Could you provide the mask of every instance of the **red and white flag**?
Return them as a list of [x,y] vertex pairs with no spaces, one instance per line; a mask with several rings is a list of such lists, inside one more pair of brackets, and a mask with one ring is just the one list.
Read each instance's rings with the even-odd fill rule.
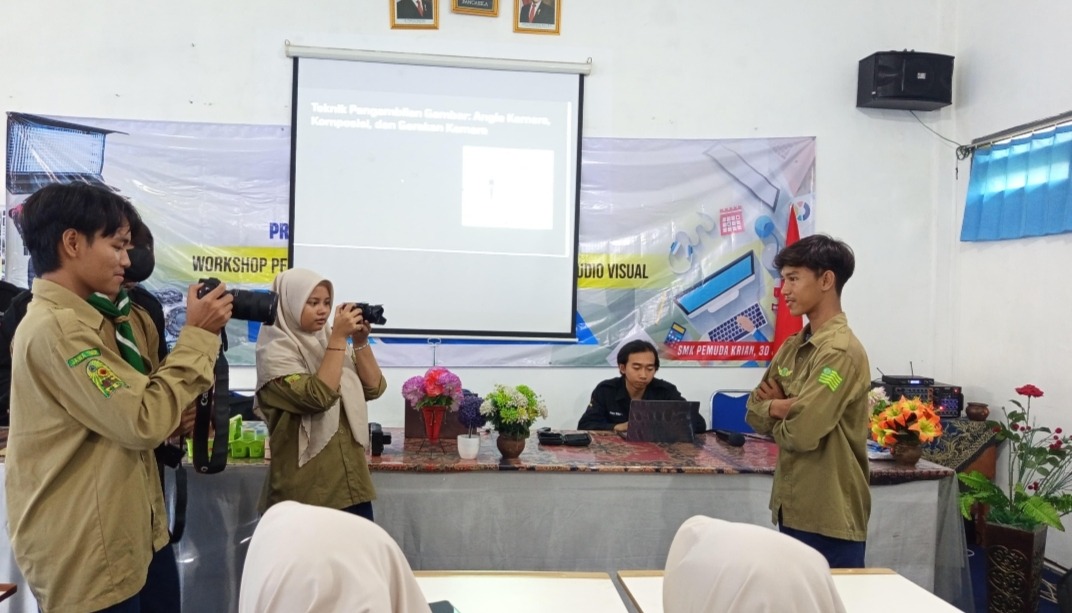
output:
[[[793,316],[790,312],[785,300],[781,292],[781,283],[775,290],[777,304],[774,337],[772,344],[772,355],[777,353],[780,347],[788,337],[803,329],[803,316]],[[799,230],[794,207],[790,206],[789,218],[785,243],[786,248],[799,240]]]

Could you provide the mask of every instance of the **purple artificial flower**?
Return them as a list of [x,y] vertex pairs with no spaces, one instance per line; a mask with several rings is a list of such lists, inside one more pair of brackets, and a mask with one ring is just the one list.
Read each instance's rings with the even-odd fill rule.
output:
[[462,390],[463,395],[458,412],[458,418],[460,423],[467,428],[470,437],[476,430],[486,425],[487,417],[480,412],[480,407],[483,401],[480,396],[467,390]]
[[424,378],[419,376],[414,376],[403,383],[402,390],[402,394],[405,400],[407,400],[413,408],[417,409],[420,401],[424,399]]

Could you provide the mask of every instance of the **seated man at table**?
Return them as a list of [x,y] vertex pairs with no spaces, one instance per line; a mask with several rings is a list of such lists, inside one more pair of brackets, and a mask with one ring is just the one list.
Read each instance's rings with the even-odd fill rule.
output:
[[[654,377],[659,368],[659,358],[656,348],[649,342],[642,340],[633,340],[622,346],[617,355],[617,359],[620,376],[600,382],[592,393],[589,405],[579,421],[578,430],[611,430],[624,433],[628,428],[630,404],[633,399],[656,400],[685,400],[673,384]],[[693,415],[693,430],[698,433],[706,431],[706,422],[698,412]]]

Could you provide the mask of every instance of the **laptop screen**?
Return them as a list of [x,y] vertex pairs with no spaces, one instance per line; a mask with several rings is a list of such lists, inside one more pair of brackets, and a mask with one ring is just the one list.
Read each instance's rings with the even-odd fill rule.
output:
[[686,290],[675,299],[677,303],[686,315],[690,315],[699,309],[715,310],[732,300],[735,296],[734,291],[739,289],[755,279],[754,260],[752,251],[747,251],[745,254],[708,276],[701,282]]
[[637,442],[654,442],[663,443],[694,442],[692,415],[699,411],[699,401],[671,400],[651,400],[635,399],[630,402],[629,425],[625,440]]

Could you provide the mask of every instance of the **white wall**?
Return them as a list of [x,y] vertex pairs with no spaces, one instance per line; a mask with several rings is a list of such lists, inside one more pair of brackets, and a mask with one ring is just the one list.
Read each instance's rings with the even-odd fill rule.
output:
[[[1066,278],[1072,255],[1072,235],[985,243],[958,243],[956,232],[951,238],[954,289],[950,310],[957,314],[950,343],[955,349],[953,376],[964,384],[969,398],[990,403],[993,412],[1016,396],[1013,388],[1030,382],[1047,394],[1033,404],[1032,411],[1041,426],[1072,428],[1072,379],[1069,375],[1072,326],[1068,313],[1072,297],[1072,288]],[[961,143],[1017,125],[1072,110],[1072,82],[1067,77],[1072,67],[1066,36],[1067,24],[1072,22],[1072,4],[1056,0],[1026,4],[985,0],[962,6],[956,18],[957,50],[956,135]],[[1067,566],[1072,559],[1072,536],[1050,530],[1046,556]],[[968,176],[964,175],[946,205],[957,212],[958,232]]]
[[[88,5],[52,1],[8,0],[1,26],[0,111],[141,119],[282,124],[290,122],[291,63],[283,56],[283,40],[300,44],[546,59],[593,60],[594,70],[586,85],[585,135],[593,136],[695,138],[817,136],[818,230],[846,239],[858,252],[858,272],[845,291],[850,320],[869,351],[872,364],[888,372],[905,372],[911,359],[917,371],[946,380],[952,375],[932,301],[938,257],[934,211],[939,184],[933,169],[943,145],[905,112],[855,109],[856,61],[876,51],[905,48],[952,53],[947,17],[934,1],[863,3],[846,0],[747,3],[696,1],[627,3],[604,0],[565,1],[561,37],[513,34],[510,0],[502,0],[498,19],[451,14],[448,0],[440,0],[440,31],[390,31],[387,0],[298,2],[278,0],[218,2],[194,0],[179,8],[142,2],[114,0]],[[574,425],[594,384],[613,369],[550,369],[463,371],[463,381],[478,392],[494,382],[527,382],[548,398],[552,426]],[[706,400],[714,389],[752,387],[760,370],[675,368],[662,371],[691,398]],[[419,369],[388,372],[391,387],[385,398],[373,403],[372,417],[388,425],[402,423],[400,384]],[[923,121],[941,123],[951,111],[923,113]],[[894,300],[894,291],[907,286],[914,291],[912,300]],[[248,373],[236,373],[236,383],[252,378]]]

